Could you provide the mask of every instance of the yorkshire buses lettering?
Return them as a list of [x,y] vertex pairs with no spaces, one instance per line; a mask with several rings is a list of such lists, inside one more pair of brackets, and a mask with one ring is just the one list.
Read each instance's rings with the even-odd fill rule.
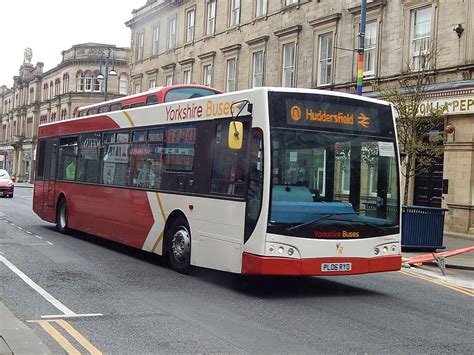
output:
[[205,110],[202,105],[196,105],[193,103],[184,105],[172,106],[166,107],[166,121],[176,121],[192,119],[198,119],[203,117],[230,117],[231,113],[232,101],[217,102],[212,100],[206,100]]
[[183,120],[201,118],[203,111],[203,107],[199,105],[197,107],[194,103],[190,104],[189,103],[184,106],[179,105],[175,108],[171,107],[166,107],[166,111],[167,121]]
[[358,238],[359,236],[359,232],[353,231],[314,231],[313,234],[315,238],[325,239],[346,238]]

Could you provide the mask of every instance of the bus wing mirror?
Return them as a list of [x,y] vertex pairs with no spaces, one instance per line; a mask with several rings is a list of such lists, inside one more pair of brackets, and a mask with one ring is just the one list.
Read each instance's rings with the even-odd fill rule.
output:
[[228,145],[229,149],[238,150],[242,149],[243,135],[243,123],[239,121],[232,121],[229,125]]

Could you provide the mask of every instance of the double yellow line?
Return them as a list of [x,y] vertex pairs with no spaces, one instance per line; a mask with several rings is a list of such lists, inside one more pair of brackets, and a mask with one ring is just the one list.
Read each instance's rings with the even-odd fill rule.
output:
[[474,297],[474,290],[464,287],[453,285],[438,279],[433,278],[410,271],[406,270],[400,270],[401,273],[406,275],[424,280],[433,283],[450,289],[464,294],[471,297]]
[[32,323],[37,323],[59,344],[68,354],[72,354],[77,355],[81,354],[82,352],[75,348],[73,344],[58,330],[52,325],[55,324],[65,331],[74,339],[85,349],[91,354],[96,355],[102,354],[102,352],[100,351],[93,345],[82,335],[66,321],[61,319],[57,320],[47,320],[29,321]]

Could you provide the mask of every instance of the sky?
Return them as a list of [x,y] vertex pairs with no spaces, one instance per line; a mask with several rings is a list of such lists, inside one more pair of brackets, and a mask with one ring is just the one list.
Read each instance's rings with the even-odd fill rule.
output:
[[23,62],[25,48],[30,47],[34,53],[31,62],[34,66],[38,62],[44,62],[44,72],[57,66],[62,59],[61,52],[68,49],[77,44],[92,42],[111,44],[120,47],[130,47],[130,29],[123,24],[132,18],[131,10],[139,8],[146,4],[146,0],[81,0],[77,1],[65,0],[1,0],[0,31],[2,39],[0,66],[0,85],[13,86],[13,76],[18,75],[19,69]]

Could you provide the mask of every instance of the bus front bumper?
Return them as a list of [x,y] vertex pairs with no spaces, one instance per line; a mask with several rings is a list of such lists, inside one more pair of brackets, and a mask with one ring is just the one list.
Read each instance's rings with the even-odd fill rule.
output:
[[296,259],[277,257],[260,256],[244,252],[242,262],[242,274],[267,275],[295,275],[318,276],[349,275],[401,270],[401,255],[384,256],[369,258],[341,257]]

